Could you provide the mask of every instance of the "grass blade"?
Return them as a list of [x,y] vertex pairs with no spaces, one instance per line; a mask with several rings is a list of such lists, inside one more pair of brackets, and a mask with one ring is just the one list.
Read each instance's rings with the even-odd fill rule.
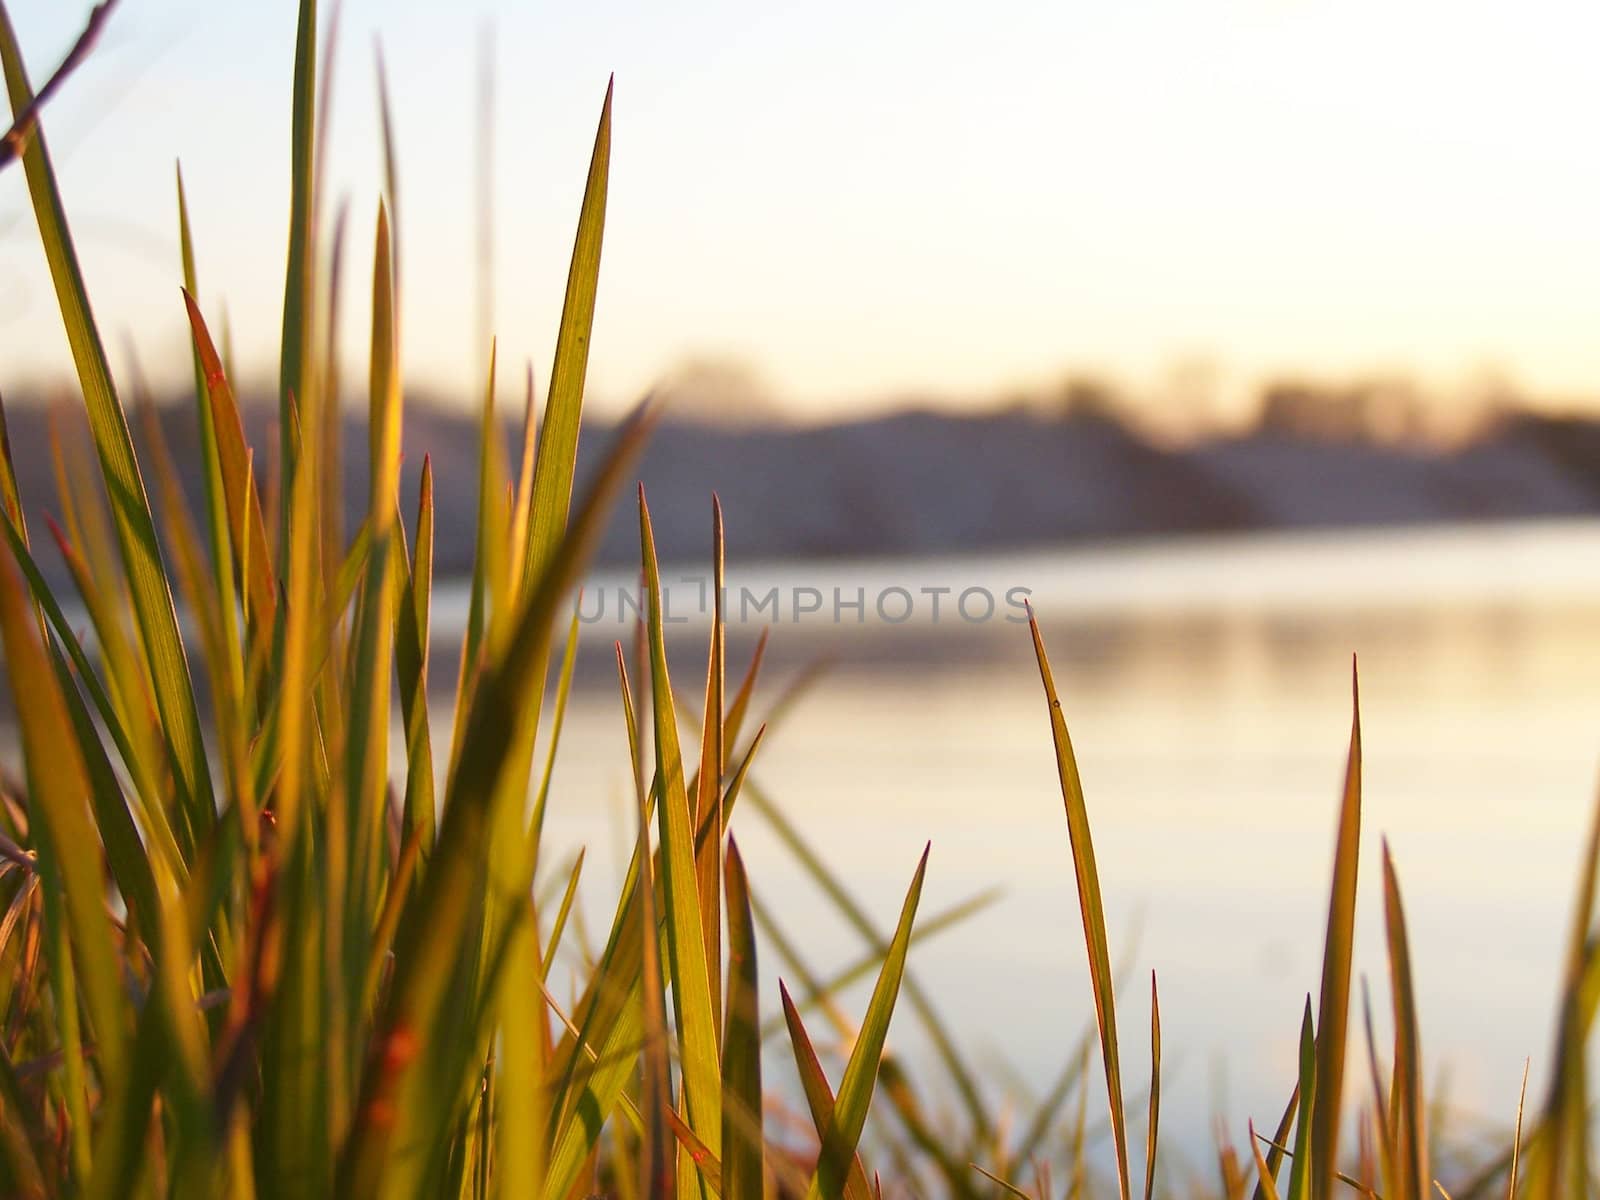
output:
[[[235,608],[236,598],[233,571],[233,551],[215,418],[207,384],[207,368],[196,346],[193,354],[196,390],[195,403],[202,475],[205,525],[212,566],[212,577],[225,645],[231,653],[230,669],[242,677],[242,662],[239,658]],[[176,181],[181,255],[186,296],[199,296],[196,262],[182,172],[178,167]]]
[[[820,1140],[836,1122],[835,1099],[812,1043],[785,986],[780,982],[780,997],[801,1082]],[[842,1191],[846,1200],[871,1200],[872,1193],[858,1154],[851,1152]]]
[[[1266,1157],[1267,1173],[1275,1179],[1285,1153],[1285,1149],[1298,1107],[1300,1095],[1299,1086],[1297,1082],[1268,1146]],[[1259,1181],[1252,1200],[1269,1200],[1265,1187]]]
[[1130,1198],[1127,1146],[1113,988],[1113,976],[1105,928],[1104,914],[1086,805],[1081,780],[1038,624],[1029,610],[1029,623],[1048,706],[1067,820],[1100,1035],[1115,1148],[1121,1200]]
[[[751,779],[743,783],[752,803],[841,914],[879,956],[887,954],[889,945],[864,909],[829,868],[820,853],[808,843],[778,805]],[[975,1141],[984,1143],[991,1133],[988,1114],[974,1076],[919,981],[908,973],[903,986],[909,1004],[933,1043],[940,1062],[951,1077],[972,1125]],[[970,1176],[963,1159],[951,1158],[946,1177],[957,1193],[970,1186]],[[785,706],[782,700],[769,718],[768,725],[776,720]],[[725,800],[725,815],[731,820],[732,802]],[[742,772],[735,777],[735,785],[744,777]],[[797,685],[804,686],[810,674]]]
[[[882,955],[869,952],[827,978],[806,986],[804,993],[796,1003],[797,1009],[803,1014],[873,973],[881,965]],[[916,946],[940,933],[958,925],[997,902],[1003,894],[1001,889],[993,887],[923,919],[913,932],[912,945]],[[785,1027],[781,1015],[775,1015],[764,1024],[762,1034],[764,1040],[773,1036]]]
[[240,560],[247,612],[258,629],[270,628],[277,603],[277,589],[260,498],[253,481],[251,455],[234,393],[195,298],[185,290],[184,299],[196,353],[202,365],[232,541]]
[[729,967],[722,1070],[722,1183],[724,1200],[761,1200],[763,1180],[762,1099],[761,1080],[757,953],[750,907],[748,877],[736,844],[730,837],[724,866],[729,930]]
[[1301,1029],[1299,1059],[1299,1107],[1287,1200],[1306,1200],[1310,1193],[1314,1149],[1312,1137],[1317,1091],[1316,1085],[1317,1059],[1310,995],[1306,999]]
[[1361,749],[1358,678],[1352,665],[1352,727],[1345,783],[1339,819],[1317,1021],[1317,1048],[1316,1091],[1312,1114],[1310,1200],[1331,1200],[1337,1165],[1349,1008],[1360,831],[1361,789]]
[[[313,384],[311,335],[314,298],[314,238],[315,202],[314,179],[317,42],[317,0],[299,0],[291,117],[291,208],[282,317],[279,395],[280,451],[278,461],[283,495],[291,495],[298,448],[291,411],[296,403],[304,407]],[[288,505],[284,509],[279,535],[280,545],[288,546]]]
[[[674,1142],[669,1138],[666,1117],[671,1110],[671,1088],[665,994],[660,957],[660,940],[647,934],[642,940],[643,989],[642,994],[643,1043],[641,1049],[641,1073],[645,1123],[640,1148],[640,1185],[643,1196],[672,1198],[676,1191]],[[636,805],[638,825],[637,850],[640,883],[637,892],[643,930],[652,931],[659,927],[655,901],[656,888],[649,837],[649,814],[641,796]]]
[[1144,1190],[1144,1200],[1152,1200],[1156,1173],[1156,1155],[1159,1124],[1161,1049],[1161,1033],[1158,992],[1155,971],[1151,973],[1151,1072],[1147,1142],[1147,1157]]
[[1394,1072],[1396,1101],[1393,1116],[1397,1130],[1397,1200],[1425,1200],[1430,1179],[1426,1119],[1426,1101],[1423,1092],[1419,1023],[1412,974],[1408,936],[1398,880],[1386,840],[1383,847],[1384,894],[1394,1012],[1395,1044]]
[[929,849],[925,847],[903,906],[901,915],[839,1087],[833,1119],[825,1131],[817,1170],[808,1195],[829,1200],[843,1195],[845,1182],[863,1129],[877,1077],[892,1013],[899,993],[912,927],[926,871]]
[[525,581],[541,574],[565,528],[572,491],[584,387],[596,297],[608,188],[612,115],[612,86],[608,84],[593,150],[575,241],[534,471],[531,516],[523,568]]
[[395,662],[407,739],[407,773],[403,812],[406,829],[416,832],[424,858],[431,852],[435,834],[435,785],[428,697],[428,678],[434,531],[433,473],[430,458],[423,457],[415,538],[401,599],[395,647]]
[[711,995],[695,866],[694,833],[683,770],[674,702],[667,666],[659,567],[648,508],[641,484],[639,491],[640,537],[648,598],[648,616],[657,782],[657,815],[660,827],[662,885],[671,985],[688,1126],[720,1158],[721,1123],[720,1036]]
[[1259,1139],[1252,1120],[1248,1125],[1249,1138],[1257,1169],[1258,1179],[1257,1193],[1267,1200],[1279,1200],[1279,1194],[1276,1185],[1274,1171],[1261,1150]]
[[720,1029],[722,1022],[720,1007],[721,977],[722,850],[725,814],[723,810],[721,783],[726,768],[723,719],[725,678],[724,579],[724,535],[721,503],[713,494],[713,612],[698,777],[693,800],[694,830],[710,829],[713,835],[696,847],[695,861],[702,928],[714,1021]]

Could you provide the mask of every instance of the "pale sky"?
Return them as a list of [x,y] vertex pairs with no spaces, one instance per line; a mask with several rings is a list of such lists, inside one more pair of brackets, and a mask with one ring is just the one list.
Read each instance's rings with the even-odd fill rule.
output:
[[[372,223],[381,178],[371,48],[382,37],[394,92],[400,160],[407,377],[464,399],[475,392],[485,354],[474,344],[473,135],[478,19],[493,20],[498,73],[496,322],[505,359],[546,375],[592,135],[609,73],[617,74],[611,198],[590,379],[597,402],[622,405],[690,357],[746,361],[799,416],[842,413],[906,394],[970,400],[1092,369],[1139,386],[1184,360],[1211,359],[1240,381],[1288,371],[1338,378],[1369,371],[1408,372],[1443,388],[1492,367],[1546,396],[1600,398],[1600,78],[1600,10],[1590,3],[1410,3],[1370,0],[1142,0],[1056,3],[560,4],[348,0],[337,68],[331,190],[352,202],[348,363],[363,362]],[[102,329],[117,359],[131,336],[149,373],[176,382],[189,370],[176,243],[173,161],[182,158],[198,244],[202,301],[213,317],[225,301],[243,363],[267,379],[276,362],[287,215],[288,114],[295,12],[293,0],[123,0],[97,53],[45,120]],[[0,176],[0,389],[66,376],[70,366],[18,168]],[[9,6],[38,83],[71,43],[91,6],[88,0],[13,0]]]

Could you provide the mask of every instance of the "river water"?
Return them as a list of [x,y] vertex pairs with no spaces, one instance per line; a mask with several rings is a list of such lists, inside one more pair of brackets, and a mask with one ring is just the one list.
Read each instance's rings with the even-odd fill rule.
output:
[[[1365,791],[1357,959],[1370,984],[1381,1045],[1390,1026],[1379,869],[1380,839],[1387,836],[1397,862],[1410,924],[1428,1079],[1465,1130],[1511,1122],[1525,1060],[1536,1089],[1547,1068],[1560,956],[1595,790],[1600,709],[1600,523],[1550,523],[1210,539],[989,557],[745,567],[729,567],[730,680],[742,672],[756,628],[769,624],[772,648],[755,709],[762,713],[818,658],[829,662],[776,721],[751,773],[885,931],[893,922],[923,843],[932,842],[923,916],[998,887],[995,903],[913,949],[910,968],[1002,1109],[1019,1120],[1072,1054],[1093,1007],[1046,709],[1029,637],[1006,593],[1026,588],[1043,626],[1088,796],[1113,955],[1126,966],[1118,1002],[1129,1095],[1140,1095],[1147,1069],[1149,970],[1159,974],[1165,1052],[1164,1109],[1175,1152],[1203,1150],[1216,1117],[1272,1125],[1292,1085],[1299,1009],[1318,983],[1336,811],[1350,730],[1352,654],[1360,659]],[[583,907],[592,940],[601,941],[633,833],[622,714],[610,677],[611,639],[630,635],[615,613],[623,579],[597,576],[586,592],[582,666],[555,772],[546,884],[577,845],[588,845]],[[756,890],[816,972],[845,965],[866,949],[754,808],[732,821]],[[667,573],[676,687],[688,698],[704,687],[702,594],[691,565]],[[914,1013],[902,1005],[890,1037],[938,1111],[955,1102]],[[776,979],[797,973],[763,942],[763,1007],[776,1010]],[[767,1071],[777,1081],[793,1072],[783,1042],[771,1042]],[[844,993],[845,1012],[860,1015],[869,986]],[[776,587],[780,604],[741,614]],[[951,608],[966,591],[969,620]]]

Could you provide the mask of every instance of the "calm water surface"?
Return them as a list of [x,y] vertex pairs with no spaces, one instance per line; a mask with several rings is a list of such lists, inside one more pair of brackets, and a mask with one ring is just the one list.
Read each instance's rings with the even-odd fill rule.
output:
[[[1025,625],[875,621],[870,599],[887,586],[1029,587],[1047,638],[1088,796],[1114,956],[1130,966],[1118,998],[1128,1078],[1147,1076],[1148,971],[1159,972],[1166,1061],[1164,1106],[1175,1147],[1202,1148],[1216,1113],[1272,1126],[1292,1086],[1299,1009],[1318,979],[1336,810],[1350,729],[1350,655],[1360,655],[1365,786],[1358,966],[1369,977],[1381,1040],[1389,1028],[1379,869],[1380,838],[1389,838],[1406,897],[1430,1078],[1464,1117],[1510,1123],[1526,1058],[1536,1088],[1546,1072],[1560,951],[1595,791],[1600,710],[1600,523],[1232,539],[994,558],[729,570],[733,586],[816,586],[829,600],[820,616],[777,624],[763,707],[817,655],[833,662],[774,728],[752,774],[887,930],[925,842],[933,844],[922,912],[928,916],[989,887],[1003,889],[996,904],[914,949],[911,969],[1000,1099],[1046,1088],[1093,1015],[1071,863],[1044,702]],[[614,623],[591,626],[556,773],[549,834],[553,865],[587,844],[585,899],[590,938],[602,940],[632,834],[623,723],[608,673]],[[865,949],[753,809],[733,820],[754,884],[814,969],[851,962]],[[910,1010],[901,1006],[890,1041],[945,1107],[951,1093]],[[683,654],[675,682],[688,695],[703,687],[703,622],[692,619],[672,632]],[[831,588],[868,594],[868,621],[831,624]],[[777,976],[795,973],[763,942],[764,1004],[774,1006]],[[730,635],[730,679],[744,669],[750,626]],[[771,1042],[768,1072],[783,1080],[793,1071],[784,1044]],[[846,995],[853,1015],[865,1005],[866,984]]]

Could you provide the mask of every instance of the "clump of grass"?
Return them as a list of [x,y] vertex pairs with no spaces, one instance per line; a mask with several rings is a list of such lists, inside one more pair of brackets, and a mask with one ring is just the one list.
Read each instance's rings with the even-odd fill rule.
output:
[[[1093,989],[1095,1023],[1014,1137],[907,966],[912,944],[978,911],[987,894],[917,922],[926,851],[891,931],[877,924],[759,786],[751,770],[764,733],[749,717],[762,645],[728,698],[722,612],[714,614],[697,738],[669,676],[649,506],[638,493],[641,557],[650,602],[633,671],[615,648],[638,818],[635,850],[606,936],[565,1007],[549,989],[584,862],[557,869],[542,852],[543,823],[578,641],[570,596],[653,421],[643,410],[617,434],[588,493],[573,504],[575,463],[604,226],[613,109],[607,88],[578,223],[547,400],[537,423],[530,396],[515,487],[497,434],[494,351],[488,349],[474,575],[450,729],[435,728],[428,708],[434,481],[424,458],[416,511],[399,511],[402,433],[394,144],[384,112],[388,186],[372,248],[368,511],[348,537],[338,521],[337,322],[343,219],[323,242],[315,2],[301,0],[292,102],[293,162],[276,456],[258,461],[205,313],[181,180],[177,188],[185,307],[192,331],[203,506],[191,514],[154,420],[141,460],[97,331],[18,46],[0,3],[0,53],[35,216],[80,380],[95,458],[93,467],[60,448],[63,527],[51,529],[94,634],[81,639],[38,565],[6,439],[0,443],[0,635],[19,722],[24,783],[0,796],[0,1184],[5,1195],[490,1196],[872,1197],[884,1193],[879,1166],[907,1188],[977,1196],[1033,1166],[1040,1195],[1056,1162],[1081,1196],[1091,1181],[1084,1106],[1064,1138],[1066,1099],[1087,1081],[1091,1040],[1102,1054],[1116,1193],[1134,1195],[1112,964],[1084,792],[1038,625],[1032,629],[1055,742]],[[1319,1004],[1306,1001],[1298,1079],[1273,1135],[1218,1149],[1223,1195],[1269,1198],[1324,1200],[1340,1187],[1417,1200],[1434,1184],[1410,954],[1396,870],[1385,849],[1383,880],[1396,1036],[1387,1083],[1368,1037],[1372,1097],[1355,1174],[1340,1154],[1360,815],[1360,721],[1355,722],[1341,808]],[[1600,975],[1592,925],[1600,824],[1586,861],[1565,983],[1554,1081],[1528,1132],[1456,1194],[1581,1195],[1588,1181],[1585,1056]],[[806,965],[752,885],[730,829],[735,808],[756,810],[864,941],[864,957],[830,978]],[[885,1041],[902,993],[934,1043],[959,1115],[938,1121]],[[782,1032],[793,1050],[808,1135],[785,1134],[768,1120],[762,1044]],[[1175,1185],[1158,1170],[1161,1041],[1155,977],[1142,1196]],[[762,1025],[757,958],[775,950],[785,963],[780,1022]],[[819,1011],[849,1052],[835,1087],[805,1017]],[[867,975],[877,979],[863,1013],[847,1015],[837,993]],[[390,779],[391,689],[398,692],[404,775]],[[723,518],[713,503],[712,568],[722,578]],[[552,712],[541,712],[560,646]]]

